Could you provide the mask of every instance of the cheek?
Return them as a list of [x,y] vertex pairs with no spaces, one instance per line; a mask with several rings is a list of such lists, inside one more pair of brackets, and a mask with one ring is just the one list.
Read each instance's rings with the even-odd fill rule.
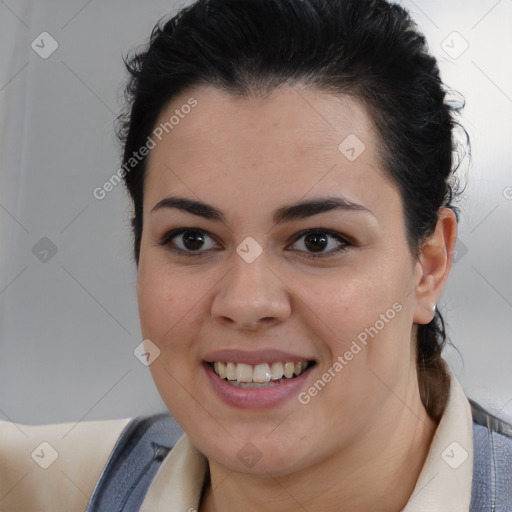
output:
[[395,281],[380,279],[379,273],[371,272],[355,272],[351,269],[342,270],[320,279],[316,276],[296,276],[293,290],[298,299],[297,303],[299,308],[304,312],[310,311],[309,316],[316,318],[316,322],[325,333],[325,339],[332,339],[333,348],[343,349],[361,334],[363,339],[366,330],[378,322],[377,329],[384,331],[380,315],[384,314],[386,328],[392,325],[398,316],[397,310],[402,308],[392,305],[398,302],[402,305],[403,293]]
[[341,377],[336,379],[339,396],[344,396],[347,404],[359,393],[353,393],[347,398],[343,390],[344,386],[359,389],[363,396],[377,396],[376,390],[370,391],[373,386],[382,387],[378,377],[391,385],[405,373],[409,367],[411,343],[412,310],[410,303],[412,296],[408,291],[410,286],[405,265],[390,261],[391,263],[379,265],[373,262],[367,266],[339,272],[329,280],[320,280],[302,276],[296,283],[295,290],[307,306],[302,308],[301,316],[305,314],[317,337],[320,350],[326,350],[326,361],[335,361],[342,356],[343,370],[334,372]]
[[195,341],[199,336],[200,326],[205,317],[205,292],[210,287],[198,286],[197,280],[183,271],[172,269],[156,255],[152,258],[147,254],[144,261],[139,267],[137,279],[137,292],[141,327],[143,338],[151,340],[160,350],[160,354],[149,367],[154,382],[164,402],[183,429],[191,428],[188,422],[197,415],[205,414],[200,406],[197,411],[191,411],[196,401],[190,401],[190,393],[184,392],[184,388],[194,389],[193,382],[197,376],[198,347]]
[[187,409],[187,393],[180,392],[181,386],[190,384],[197,376],[197,365],[200,358],[197,340],[201,337],[201,326],[207,316],[205,293],[210,287],[199,286],[197,281],[185,273],[174,270],[171,272],[163,266],[156,264],[150,265],[148,260],[148,265],[140,267],[138,279],[138,290],[139,312],[143,338],[151,340],[160,350],[159,356],[150,366],[152,377],[164,401],[172,412],[181,418],[181,411]]
[[198,286],[197,280],[202,280],[199,276],[195,278],[193,273],[173,269],[159,261],[160,258],[146,258],[144,264],[140,266],[137,279],[137,292],[142,331],[145,337],[153,338],[160,343],[164,343],[169,337],[177,339],[171,335],[177,329],[182,329],[185,324],[189,327],[204,306],[205,291],[209,288],[205,286]]

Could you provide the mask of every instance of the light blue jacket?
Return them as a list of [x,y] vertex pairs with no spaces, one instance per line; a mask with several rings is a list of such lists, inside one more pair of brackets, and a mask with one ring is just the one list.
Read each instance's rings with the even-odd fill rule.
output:
[[[151,416],[134,418],[126,427],[117,442],[95,488],[86,512],[135,512],[139,510],[149,487],[163,460],[183,433],[169,414],[159,414]],[[512,512],[512,425],[492,415],[477,403],[470,399],[473,421],[473,435],[474,461],[470,512]]]

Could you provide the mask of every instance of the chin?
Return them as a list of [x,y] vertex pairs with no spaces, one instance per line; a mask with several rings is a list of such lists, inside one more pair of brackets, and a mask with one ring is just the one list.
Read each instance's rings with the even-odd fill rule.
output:
[[[238,473],[263,476],[271,475],[275,477],[285,476],[306,468],[310,464],[314,463],[313,457],[309,456],[298,449],[301,445],[299,440],[295,441],[287,437],[287,442],[276,434],[275,439],[269,439],[269,429],[259,435],[253,435],[249,440],[245,434],[243,440],[228,436],[223,442],[213,444],[211,438],[206,439],[202,442],[196,443],[192,442],[209,460],[230,470]],[[308,451],[312,451],[311,444],[308,444]]]

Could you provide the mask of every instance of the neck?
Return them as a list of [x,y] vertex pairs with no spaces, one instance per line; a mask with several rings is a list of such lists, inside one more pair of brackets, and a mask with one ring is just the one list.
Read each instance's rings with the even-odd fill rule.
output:
[[271,512],[291,512],[299,509],[339,512],[341,502],[344,510],[395,512],[402,510],[410,499],[428,453],[437,425],[428,415],[422,404],[416,382],[403,401],[394,395],[390,397],[389,406],[384,408],[385,413],[352,444],[318,464],[296,473],[277,478],[271,476],[263,477],[234,473],[210,461],[210,480],[205,488],[199,512],[232,512],[243,510],[250,512],[264,510]]

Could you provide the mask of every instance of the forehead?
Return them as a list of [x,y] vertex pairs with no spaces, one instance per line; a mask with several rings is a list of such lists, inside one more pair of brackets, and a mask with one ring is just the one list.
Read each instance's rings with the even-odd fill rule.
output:
[[[282,87],[263,97],[242,97],[233,95],[212,87],[200,86],[189,90],[174,98],[161,112],[156,124],[164,128],[163,138],[169,146],[180,145],[180,151],[195,150],[221,151],[224,155],[244,151],[249,158],[253,153],[261,155],[261,148],[271,150],[283,145],[306,149],[318,149],[319,137],[326,143],[340,143],[350,134],[359,135],[367,147],[372,150],[374,134],[374,126],[365,106],[354,98],[347,95],[333,95],[314,89],[301,89],[297,87]],[[228,140],[234,144],[219,147],[217,143]],[[174,124],[165,131],[165,123],[172,119]],[[198,103],[192,110],[186,106],[194,101]]]
[[317,196],[338,191],[353,201],[376,203],[399,201],[395,188],[382,171],[379,153],[380,140],[372,120],[365,106],[348,95],[334,95],[312,89],[285,87],[273,91],[266,97],[249,98],[237,97],[217,89],[201,86],[186,91],[178,96],[162,110],[155,126],[161,128],[161,140],[153,137],[156,145],[149,154],[144,196],[153,205],[166,193],[188,193],[221,205],[234,194],[248,207],[252,205],[264,207],[302,198],[310,193]]

